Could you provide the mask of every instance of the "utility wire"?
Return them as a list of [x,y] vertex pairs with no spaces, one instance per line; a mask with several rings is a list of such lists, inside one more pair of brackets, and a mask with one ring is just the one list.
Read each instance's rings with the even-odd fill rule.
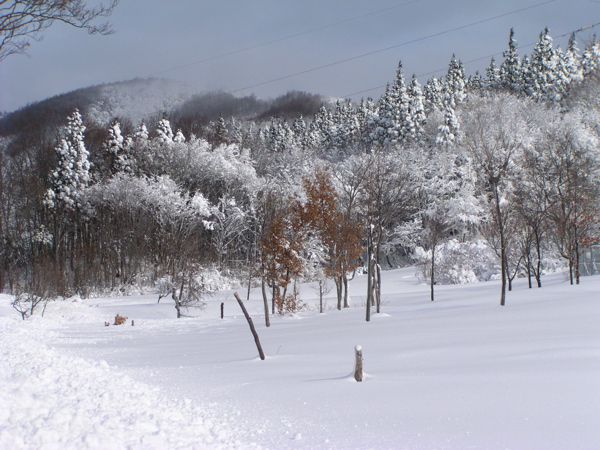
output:
[[228,51],[172,67],[156,72],[155,75],[159,75],[176,70],[191,67],[195,65],[199,65],[234,55],[265,47],[284,41],[318,32],[344,24],[372,16],[379,15],[391,11],[400,7],[420,2],[423,0],[410,0],[384,8],[369,11],[363,14],[354,16],[325,24],[298,32],[283,36],[252,45]]
[[[571,31],[555,36],[554,39],[558,39],[592,29],[600,25],[600,21],[590,25],[581,27]],[[344,95],[343,98],[349,98],[361,94],[385,88],[388,84],[384,84],[350,93]],[[468,64],[492,58],[503,54],[504,50],[495,53],[474,58],[469,60],[463,61],[464,64]],[[415,76],[419,77],[431,75],[447,70],[448,66],[417,74]],[[537,41],[515,47],[518,49],[525,49],[534,46],[537,42]]]
[[356,55],[313,67],[247,86],[229,91],[235,93],[264,86],[269,84],[320,70],[345,63],[405,46],[444,35],[501,18],[557,2],[557,0],[548,0],[539,3],[516,9],[500,14],[482,19],[438,32],[405,41],[401,43],[377,49]]

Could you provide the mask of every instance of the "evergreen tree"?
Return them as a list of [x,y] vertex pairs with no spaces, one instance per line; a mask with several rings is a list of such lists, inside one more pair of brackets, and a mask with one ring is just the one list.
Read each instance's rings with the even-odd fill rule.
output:
[[425,102],[425,110],[429,113],[435,110],[443,110],[443,103],[444,98],[443,93],[443,85],[438,78],[434,77],[428,80],[423,89]]
[[500,74],[500,70],[497,66],[494,58],[492,58],[489,65],[486,70],[486,84],[488,89],[496,89],[500,87],[501,83]]
[[426,118],[424,103],[424,96],[420,85],[415,75],[413,74],[408,90],[409,102],[409,121],[407,121],[408,127],[406,135],[409,140],[420,140],[423,134]]
[[522,79],[521,74],[520,61],[517,52],[517,44],[514,38],[514,31],[511,27],[509,38],[508,49],[503,52],[504,60],[500,68],[499,73],[500,83],[503,88],[509,91],[516,92],[520,92],[522,87],[521,84]]
[[565,64],[570,81],[571,82],[579,82],[583,80],[583,71],[581,61],[581,56],[575,37],[575,32],[570,37],[565,55]]
[[214,141],[216,145],[224,144],[228,142],[228,129],[224,118],[220,117],[214,126],[213,137],[214,135]]
[[460,125],[455,112],[454,103],[451,97],[447,96],[444,103],[444,120],[443,124],[439,126],[435,143],[443,147],[448,147],[453,145],[457,141]]
[[586,48],[581,58],[581,66],[584,76],[588,76],[597,70],[599,66],[600,58],[600,46],[596,39],[594,35],[589,45]]
[[111,174],[122,172],[129,173],[131,172],[131,165],[129,151],[132,144],[129,139],[127,140],[122,136],[119,122],[114,120],[108,131],[108,138],[104,145],[104,149],[107,155]]
[[169,120],[164,118],[158,122],[156,132],[159,141],[164,144],[169,144],[173,142],[173,137],[174,137]]
[[553,41],[547,28],[540,35],[539,39],[531,55],[530,60],[529,69],[526,74],[525,83],[525,92],[530,96],[537,101],[560,101],[559,93],[556,89],[557,77],[557,55],[553,45]]
[[178,129],[174,137],[173,138],[173,142],[178,143],[184,143],[185,141],[185,137],[182,132],[181,129]]
[[468,77],[467,82],[466,91],[479,95],[483,92],[484,86],[484,81],[478,70],[475,74]]
[[466,77],[463,64],[453,55],[450,62],[445,82],[445,89],[446,93],[454,104],[455,105],[462,103],[466,99],[466,94],[465,90],[466,86]]
[[401,61],[397,69],[395,82],[386,88],[386,91],[379,102],[377,126],[375,130],[374,141],[378,142],[381,146],[393,145],[404,141],[408,138],[409,130],[413,127],[410,123],[410,100],[406,86]]
[[135,140],[139,140],[144,141],[148,140],[149,134],[146,125],[142,121],[139,126],[134,135]]
[[50,175],[50,187],[46,193],[44,200],[45,205],[50,209],[62,209],[72,211],[81,208],[81,195],[84,188],[90,183],[90,164],[88,160],[89,155],[84,143],[84,135],[85,127],[79,112],[77,108],[67,119],[67,124],[63,131],[63,135],[55,149],[57,160],[57,165]]

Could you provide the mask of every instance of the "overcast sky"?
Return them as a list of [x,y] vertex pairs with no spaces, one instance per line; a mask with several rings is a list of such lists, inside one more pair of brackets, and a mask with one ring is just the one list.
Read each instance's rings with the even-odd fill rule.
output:
[[[184,81],[199,91],[218,89],[231,91],[363,53],[386,47],[543,2],[545,0],[513,0],[495,1],[473,0],[226,0],[214,1],[181,0],[122,0],[110,19],[116,32],[109,36],[90,36],[81,31],[57,24],[45,33],[42,41],[33,43],[28,56],[14,55],[0,63],[0,110],[9,111],[46,97],[95,84],[141,77],[159,76]],[[514,26],[519,45],[534,41],[546,25],[554,36],[600,20],[600,0],[557,0],[548,4],[440,36],[244,91],[236,94],[254,93],[261,97],[271,97],[290,90],[304,90],[337,97],[383,84],[392,78],[398,59],[402,60],[407,74],[428,72],[445,66],[453,52],[464,61],[501,51],[505,48],[509,27]],[[197,61],[294,34],[299,36],[202,63]],[[488,62],[475,62],[467,65],[468,72],[483,68]],[[587,32],[579,37],[582,48],[591,33]],[[376,90],[364,94],[375,96],[380,92]]]

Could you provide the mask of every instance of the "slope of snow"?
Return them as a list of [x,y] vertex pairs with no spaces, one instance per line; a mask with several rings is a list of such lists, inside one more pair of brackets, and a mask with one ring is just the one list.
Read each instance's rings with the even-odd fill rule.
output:
[[[330,293],[326,314],[315,313],[316,290],[303,285],[302,297],[313,309],[292,317],[275,317],[269,330],[263,325],[260,290],[253,290],[248,304],[268,359],[259,361],[248,327],[230,291],[212,297],[198,319],[175,319],[174,307],[164,300],[158,306],[155,296],[136,296],[49,304],[46,317],[23,324],[13,319],[3,319],[0,370],[0,404],[7,405],[0,419],[0,449],[13,442],[27,448],[53,447],[110,448],[100,440],[107,433],[115,437],[114,447],[148,448],[155,444],[150,439],[161,439],[159,447],[248,447],[256,443],[269,448],[529,449],[596,449],[600,440],[600,277],[583,278],[580,286],[568,286],[563,274],[548,276],[542,289],[528,290],[521,280],[509,294],[506,307],[499,307],[498,282],[461,286],[438,286],[436,302],[428,302],[428,287],[417,283],[412,269],[384,272],[383,312],[364,322],[364,276],[351,281],[352,308],[337,312]],[[368,377],[363,384],[351,379],[354,345],[362,345]],[[135,320],[135,326],[103,327],[117,312]],[[76,414],[59,409],[62,394],[83,411]],[[83,414],[95,425],[86,429],[77,421]],[[89,400],[104,390],[109,401]],[[219,320],[220,301],[225,302],[225,320]],[[183,426],[192,419],[199,420],[194,426]],[[11,314],[0,305],[0,315]],[[67,375],[64,366],[75,368]],[[192,443],[197,429],[198,443]]]
[[135,124],[147,119],[154,115],[159,115],[172,110],[191,97],[195,92],[193,88],[182,83],[164,79],[137,79],[124,82],[107,84],[99,86],[97,98],[87,109],[86,118],[102,125],[106,125],[115,117],[128,118]]
[[[84,359],[74,356],[62,354],[43,343],[54,335],[51,331],[41,328],[35,323],[24,324],[3,318],[0,328],[0,378],[2,385],[0,394],[0,449],[33,449],[50,448],[63,449],[102,448],[106,449],[129,448],[161,449],[168,448],[237,448],[241,445],[232,433],[238,413],[225,411],[215,405],[196,406],[188,399],[175,399],[161,391],[158,387],[141,383],[113,369],[103,360]],[[247,440],[242,447],[254,447]]]

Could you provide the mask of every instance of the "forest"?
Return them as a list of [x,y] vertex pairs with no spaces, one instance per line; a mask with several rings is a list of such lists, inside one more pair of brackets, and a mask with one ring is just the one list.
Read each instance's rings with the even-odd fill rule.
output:
[[[445,76],[421,81],[407,75],[401,62],[380,99],[321,101],[318,96],[291,94],[254,117],[225,116],[207,122],[175,109],[149,122],[135,123],[115,116],[106,128],[86,119],[76,107],[58,125],[33,122],[2,138],[0,156],[0,291],[16,294],[26,313],[48,298],[120,293],[147,288],[173,299],[178,317],[188,314],[208,294],[231,280],[241,286],[261,286],[267,327],[270,314],[299,311],[304,305],[295,284],[302,281],[318,281],[321,297],[335,287],[338,310],[348,306],[348,280],[355,276],[368,276],[366,319],[381,309],[382,269],[416,263],[434,301],[436,285],[501,279],[500,304],[505,304],[515,278],[526,277],[531,288],[542,287],[544,274],[567,267],[571,284],[579,284],[581,249],[600,241],[600,42],[592,41],[579,48],[574,34],[565,49],[555,45],[547,29],[529,54],[520,54],[512,29],[501,61],[492,60],[484,74],[468,74],[458,57],[452,56]],[[289,108],[306,113],[292,117]]]

